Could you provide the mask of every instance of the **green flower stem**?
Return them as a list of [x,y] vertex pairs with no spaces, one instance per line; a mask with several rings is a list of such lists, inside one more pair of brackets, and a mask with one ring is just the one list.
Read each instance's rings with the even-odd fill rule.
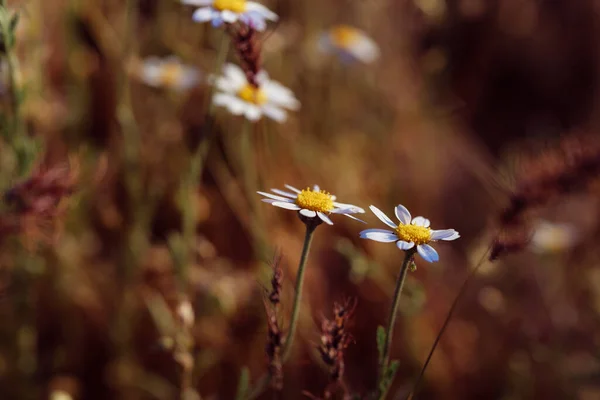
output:
[[296,279],[295,294],[291,318],[282,354],[282,362],[285,363],[291,354],[291,350],[297,326],[301,303],[303,283],[306,263],[308,256],[313,236],[316,226],[306,223],[306,232]]
[[[296,279],[295,295],[290,323],[288,328],[288,332],[283,346],[282,357],[282,365],[289,359],[297,325],[299,316],[302,294],[303,283],[306,264],[314,232],[317,225],[309,223],[306,223],[306,232]],[[271,379],[271,375],[267,373],[260,378],[254,388],[250,393],[247,398],[249,400],[255,399],[265,390]]]
[[414,248],[405,252],[405,257],[403,261],[399,275],[397,279],[395,290],[393,297],[393,301],[388,320],[385,343],[381,357],[379,368],[377,386],[377,399],[381,400],[385,398],[387,388],[385,391],[381,389],[382,384],[386,377],[386,372],[389,362],[391,346],[393,338],[393,331],[395,326],[397,313],[404,284],[415,249]]

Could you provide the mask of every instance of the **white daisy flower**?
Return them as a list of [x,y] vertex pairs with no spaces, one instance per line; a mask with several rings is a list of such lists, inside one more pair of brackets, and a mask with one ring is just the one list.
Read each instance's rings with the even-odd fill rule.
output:
[[379,47],[365,32],[353,27],[345,25],[338,25],[333,27],[321,35],[319,42],[320,50],[326,53],[335,53],[339,55],[343,61],[349,62],[358,60],[364,63],[372,63],[379,55]]
[[457,239],[460,237],[459,233],[453,229],[433,230],[430,227],[430,221],[422,216],[418,216],[411,220],[411,214],[403,205],[397,205],[394,212],[400,223],[396,225],[387,215],[371,204],[370,209],[383,223],[393,229],[393,231],[382,229],[368,229],[360,232],[360,237],[380,242],[395,242],[397,247],[402,250],[410,250],[416,245],[417,252],[428,262],[438,262],[439,256],[435,249],[428,244],[433,241],[442,240],[449,241]]
[[270,189],[274,194],[259,191],[257,193],[265,197],[262,201],[273,205],[274,206],[299,212],[302,216],[310,218],[317,217],[324,222],[330,225],[334,224],[328,216],[330,214],[341,214],[361,222],[364,222],[350,214],[365,213],[365,209],[349,204],[336,202],[336,196],[322,190],[316,184],[312,189],[308,188],[301,190],[295,188],[289,185],[284,185],[290,192],[277,189]]
[[155,87],[164,87],[177,90],[186,90],[191,88],[199,82],[201,74],[197,68],[183,64],[177,57],[173,56],[162,58],[152,56],[145,59],[141,65],[138,72],[139,78],[148,85]]
[[213,26],[217,27],[225,23],[234,23],[239,21],[259,31],[263,31],[266,27],[266,20],[277,21],[278,16],[266,7],[258,3],[244,0],[182,0],[183,4],[196,6],[200,7],[192,15],[193,20],[201,23],[211,21]]
[[300,103],[296,98],[291,90],[285,87],[276,81],[270,80],[266,72],[262,71],[257,75],[256,80],[259,86],[257,87],[249,82],[245,74],[241,68],[233,64],[226,64],[223,68],[223,76],[216,78],[214,83],[218,90],[213,97],[213,104],[227,108],[233,115],[243,115],[251,121],[257,121],[264,115],[280,123],[286,120],[287,114],[284,109],[295,110],[300,109]]
[[579,239],[578,233],[574,226],[566,224],[552,223],[547,221],[541,220],[536,225],[533,231],[530,244],[533,251],[540,253],[558,253],[570,249],[576,244]]

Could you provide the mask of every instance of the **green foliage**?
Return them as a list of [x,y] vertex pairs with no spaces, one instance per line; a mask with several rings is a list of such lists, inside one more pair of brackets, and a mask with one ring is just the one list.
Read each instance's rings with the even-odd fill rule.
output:
[[244,367],[241,372],[238,387],[238,389],[236,397],[237,400],[242,400],[246,398],[246,395],[248,391],[250,380],[250,376],[248,367]]
[[384,348],[386,339],[386,335],[385,328],[381,325],[377,327],[376,342],[377,340],[378,358],[379,364],[381,364],[383,356]]
[[392,360],[385,368],[383,374],[383,378],[381,379],[379,389],[381,393],[386,394],[390,386],[393,381],[398,369],[399,365],[399,360]]

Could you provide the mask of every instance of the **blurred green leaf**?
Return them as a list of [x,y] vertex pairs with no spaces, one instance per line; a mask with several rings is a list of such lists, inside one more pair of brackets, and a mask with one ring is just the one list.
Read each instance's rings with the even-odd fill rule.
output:
[[380,325],[377,329],[376,340],[377,341],[378,357],[379,363],[381,363],[386,339],[386,334],[385,329],[384,327]]
[[241,371],[236,398],[237,400],[241,400],[245,398],[247,393],[250,381],[250,377],[249,370],[247,367],[243,367]]

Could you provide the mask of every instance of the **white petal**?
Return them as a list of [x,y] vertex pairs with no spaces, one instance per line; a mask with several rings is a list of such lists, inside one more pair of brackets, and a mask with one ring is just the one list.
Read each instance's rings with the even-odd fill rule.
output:
[[434,248],[429,245],[425,244],[422,244],[417,246],[417,250],[421,257],[430,263],[439,261],[439,256],[437,252]]
[[263,196],[280,201],[293,202],[293,200],[282,196],[276,195],[270,193],[259,191],[257,191],[257,193]]
[[320,190],[320,186],[318,185],[314,185],[313,187],[313,191],[315,192],[319,192]]
[[277,14],[276,14],[263,5],[255,2],[249,1],[246,4],[246,8],[247,12],[249,12],[256,13],[267,19],[274,21],[276,21],[278,18]]
[[238,98],[234,95],[225,93],[216,93],[213,97],[213,103],[218,106],[222,106],[227,108],[232,114],[236,115],[240,115],[244,113],[245,107],[245,102]]
[[229,10],[225,10],[221,11],[221,17],[225,23],[233,23],[237,21],[239,16],[239,14],[231,11]]
[[390,227],[395,229],[397,226],[386,215],[376,207],[372,205],[368,206],[374,214],[385,224]]
[[257,121],[261,118],[262,114],[260,108],[253,104],[249,103],[248,102],[246,107],[245,114],[245,115],[247,119],[254,122]]
[[333,223],[329,217],[323,213],[321,212],[317,212],[317,215],[321,220],[330,225],[333,225]]
[[[362,208],[351,204],[335,202],[335,200],[333,203],[335,207],[337,207],[340,209],[346,210],[347,211],[342,211],[337,213],[344,213],[348,212],[355,213],[365,213],[365,210]],[[334,197],[336,196],[331,196]]]
[[213,27],[218,27],[222,25],[223,23],[224,22],[220,12],[217,12],[213,15],[212,22]]
[[292,210],[299,210],[300,208],[300,207],[293,203],[281,202],[276,201],[270,204],[282,208]]
[[241,68],[236,65],[231,63],[228,63],[223,66],[223,73],[224,77],[231,81],[236,83],[240,88],[244,86],[247,82],[246,76],[244,72]]
[[290,185],[286,184],[284,184],[285,187],[290,190],[296,193],[300,193],[302,191]]
[[296,199],[297,197],[295,194],[291,193],[281,190],[272,188],[271,191],[285,197],[290,197],[288,198]]
[[159,86],[161,82],[161,72],[162,68],[161,65],[162,63],[153,57],[150,59],[145,60],[140,72],[140,78],[147,84],[151,86]]
[[245,12],[244,14],[240,15],[239,19],[243,23],[251,27],[257,31],[264,31],[267,24],[265,18],[260,13],[254,12]]
[[368,229],[360,232],[359,236],[364,239],[368,239],[376,241],[385,243],[389,243],[394,242],[398,240],[398,236],[394,232],[382,229]]
[[412,224],[417,226],[428,227],[429,227],[430,223],[431,222],[427,219],[421,216],[417,216],[412,220]]
[[213,8],[209,7],[204,7],[196,10],[192,15],[192,19],[196,22],[197,22],[201,23],[206,22],[212,19],[216,12]]
[[302,104],[298,101],[291,90],[285,87],[276,81],[269,80],[261,84],[262,89],[269,102],[282,107],[292,110],[298,110]]
[[459,233],[453,229],[447,229],[443,230],[432,230],[431,233],[431,240],[445,240],[447,241],[454,240],[460,237]]
[[400,204],[395,207],[395,214],[398,220],[404,224],[409,224],[411,220],[411,215],[407,208]]
[[400,240],[396,242],[396,246],[401,250],[408,250],[414,247],[414,243],[412,242],[408,242]]
[[268,104],[264,104],[261,108],[262,108],[263,113],[268,117],[276,121],[276,122],[283,123],[287,119],[287,115],[285,111],[282,109],[273,105]]
[[375,42],[369,38],[365,36],[361,35],[357,40],[350,44],[346,50],[350,51],[353,55],[355,57],[365,63],[369,63],[375,60],[379,55],[379,48]]
[[214,0],[181,0],[181,3],[185,5],[204,6],[212,5],[214,2]]
[[306,209],[302,209],[299,211],[303,216],[311,218],[316,216],[316,212],[311,210]]
[[362,220],[357,218],[350,214],[341,214],[352,219],[366,224],[366,222]]

